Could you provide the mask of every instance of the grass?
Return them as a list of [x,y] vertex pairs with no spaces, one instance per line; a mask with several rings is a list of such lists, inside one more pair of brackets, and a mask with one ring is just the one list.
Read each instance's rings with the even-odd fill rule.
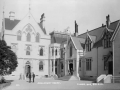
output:
[[6,80],[6,83],[4,83],[0,84],[0,89],[2,89],[6,87],[11,85],[11,82],[14,80]]

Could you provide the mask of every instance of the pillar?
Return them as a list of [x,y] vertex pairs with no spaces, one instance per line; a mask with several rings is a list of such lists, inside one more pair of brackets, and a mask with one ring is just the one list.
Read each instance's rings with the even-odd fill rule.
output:
[[79,54],[77,49],[76,60],[76,76],[79,77]]
[[55,61],[56,57],[55,56],[55,46],[54,49],[54,54],[53,58],[54,56],[53,61],[53,75],[55,75]]

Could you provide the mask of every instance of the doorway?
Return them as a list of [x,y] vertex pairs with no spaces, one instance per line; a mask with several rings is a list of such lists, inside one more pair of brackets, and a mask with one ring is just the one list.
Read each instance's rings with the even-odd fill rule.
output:
[[69,65],[70,75],[73,75],[73,63],[70,63]]
[[28,76],[28,74],[31,73],[31,66],[30,65],[26,65],[25,68],[25,74],[27,78]]
[[112,74],[113,76],[113,61],[109,61],[108,64],[108,74]]

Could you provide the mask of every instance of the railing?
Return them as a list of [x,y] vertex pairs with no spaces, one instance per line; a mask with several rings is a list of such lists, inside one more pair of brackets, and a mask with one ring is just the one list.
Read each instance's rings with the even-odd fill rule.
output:
[[111,79],[112,83],[120,83],[120,76],[112,76],[112,81]]
[[103,81],[106,76],[107,75],[104,74],[100,75],[97,79],[97,83],[102,82],[103,83],[105,81]]

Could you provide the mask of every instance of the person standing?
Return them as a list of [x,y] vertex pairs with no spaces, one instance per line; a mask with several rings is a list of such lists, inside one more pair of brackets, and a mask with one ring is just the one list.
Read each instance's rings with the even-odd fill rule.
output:
[[35,76],[34,71],[32,76],[33,78],[33,84],[34,82]]
[[29,82],[31,82],[31,73],[29,73]]

